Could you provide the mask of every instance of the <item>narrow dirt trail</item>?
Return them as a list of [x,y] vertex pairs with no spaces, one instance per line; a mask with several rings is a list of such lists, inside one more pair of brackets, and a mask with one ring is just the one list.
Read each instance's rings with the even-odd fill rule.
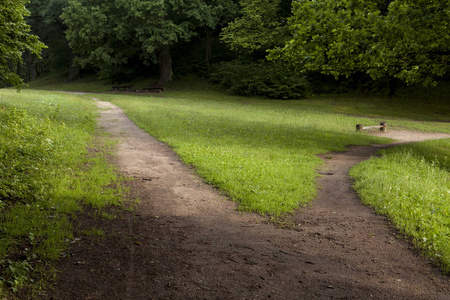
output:
[[[360,204],[358,197],[351,187],[348,171],[351,166],[368,158],[383,146],[350,148],[348,152],[331,154],[332,159],[325,159],[319,183],[322,187],[317,198],[310,207],[291,216],[295,226],[290,229],[279,229],[258,215],[238,212],[235,205],[196,176],[193,169],[183,164],[170,148],[150,136],[132,123],[117,106],[96,99],[101,110],[100,125],[103,130],[119,141],[115,162],[125,175],[136,178],[130,185],[132,193],[142,200],[133,213],[124,213],[121,220],[98,220],[86,216],[78,218],[78,232],[93,226],[103,228],[111,234],[105,239],[84,236],[71,247],[71,259],[63,260],[57,269],[62,271],[54,290],[47,292],[46,299],[450,299],[450,277],[444,276],[413,250],[408,242],[399,239],[384,217],[373,214],[372,210]],[[444,135],[419,136],[411,132],[410,136],[401,135],[408,141],[448,137]]]

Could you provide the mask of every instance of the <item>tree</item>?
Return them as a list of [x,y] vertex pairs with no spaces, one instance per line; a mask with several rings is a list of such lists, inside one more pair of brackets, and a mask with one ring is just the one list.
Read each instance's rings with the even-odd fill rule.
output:
[[302,98],[305,93],[307,82],[303,76],[294,71],[292,67],[283,62],[266,61],[267,50],[284,44],[286,40],[290,39],[290,35],[287,20],[291,13],[291,0],[240,0],[240,15],[227,25],[222,31],[220,36],[222,41],[238,54],[237,60],[223,63],[217,66],[211,76],[213,80],[220,83],[234,94],[263,96],[278,99],[289,99]]
[[243,53],[254,53],[264,56],[267,49],[282,45],[289,37],[289,29],[287,25],[287,18],[290,13],[290,5],[291,1],[281,0],[240,0],[241,10],[241,16],[237,18],[226,27],[223,30],[221,34],[221,40],[229,45],[231,49]]
[[218,20],[217,13],[221,8],[216,2],[227,2],[225,1],[187,0],[96,0],[92,1],[84,0],[72,0],[62,15],[64,22],[69,28],[66,33],[70,45],[77,55],[76,61],[83,67],[93,66],[99,69],[102,75],[106,76],[120,72],[125,68],[131,67],[130,63],[138,61],[145,64],[158,63],[160,68],[160,77],[159,84],[163,85],[172,78],[172,62],[170,50],[172,46],[182,41],[187,41],[197,34],[196,29],[207,27],[214,28]]
[[435,82],[436,78],[449,72],[450,46],[450,32],[449,28],[450,18],[450,0],[339,0],[299,0],[293,2],[293,15],[289,21],[292,37],[284,46],[271,51],[270,58],[288,61],[302,71],[316,71],[337,76],[344,75],[348,76],[356,72],[365,72],[375,79],[387,76],[401,79],[409,84],[416,83],[430,84]]
[[41,60],[26,61],[26,65],[29,71],[27,72],[32,74],[29,79],[33,80],[34,74],[40,74],[48,72],[64,70],[69,69],[69,75],[66,81],[70,81],[77,77],[78,72],[77,67],[72,64],[73,55],[66,39],[64,31],[68,29],[63,23],[60,16],[70,0],[34,0],[27,5],[27,7],[31,14],[27,19],[33,34],[39,36],[40,40],[46,44],[48,48],[43,50],[41,54],[42,58]]
[[37,36],[30,34],[30,26],[25,22],[25,17],[29,15],[29,11],[25,7],[25,3],[28,1],[16,0],[0,1],[0,86],[14,85],[19,89],[23,82],[19,75],[14,72],[14,65],[20,64],[22,61],[22,55],[24,51],[29,51],[30,55],[38,55],[45,46],[44,44],[39,41]]

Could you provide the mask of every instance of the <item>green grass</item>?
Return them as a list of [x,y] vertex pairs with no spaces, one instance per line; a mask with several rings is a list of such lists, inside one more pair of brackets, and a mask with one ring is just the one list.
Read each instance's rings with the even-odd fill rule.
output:
[[30,89],[37,90],[60,91],[66,91],[97,92],[104,92],[111,91],[111,85],[107,83],[107,81],[98,79],[96,75],[88,75],[81,78],[75,81],[68,83],[64,81],[66,77],[61,74],[55,73],[49,75],[43,76],[32,82],[28,83],[28,87],[26,86],[23,87],[24,90]]
[[165,97],[158,96],[154,97],[98,95],[102,100],[110,100],[124,108],[126,113],[140,126],[157,138],[171,145],[186,163],[194,165],[198,173],[210,183],[224,191],[234,200],[240,203],[240,208],[245,211],[253,211],[263,214],[278,215],[290,212],[294,209],[306,204],[317,195],[315,180],[317,173],[315,169],[321,161],[314,155],[331,151],[344,151],[346,145],[360,145],[372,143],[381,143],[388,140],[354,132],[354,127],[361,119],[333,113],[326,113],[305,102],[280,102],[267,100],[226,96],[216,92],[206,92],[200,97],[198,92],[168,92]]
[[[56,73],[41,77],[32,82],[28,83],[28,87],[24,87],[24,89],[59,91],[70,91],[74,92],[78,91],[83,92],[93,92],[97,93],[104,92],[111,92],[113,83],[109,82],[108,80],[98,79],[98,76],[92,74],[84,75],[79,79],[69,83],[65,82],[66,75]],[[120,84],[132,85],[134,89],[141,89],[158,80],[141,80],[137,79],[126,82]]]
[[[391,98],[382,96],[365,96],[358,94],[353,94],[309,96],[308,100],[301,100],[303,104],[322,111],[347,115],[374,118],[382,118],[389,121],[389,125],[393,125],[398,129],[412,129],[422,131],[429,131],[450,132],[447,125],[440,126],[439,122],[450,122],[450,99],[447,95],[450,91],[450,84],[441,83],[436,87],[423,88],[425,87],[406,88],[399,90],[400,97]],[[94,75],[89,75],[70,83],[64,83],[65,77],[60,74],[51,74],[30,83],[28,88],[58,91],[80,91],[96,93],[111,92],[111,85],[105,80],[100,80]],[[224,92],[218,87],[210,84],[204,79],[193,77],[185,77],[167,84],[167,93],[176,97],[195,97],[201,99],[205,99],[213,97],[224,97]],[[145,87],[157,79],[147,79],[145,80],[132,80],[125,83],[133,85],[136,90]],[[284,105],[283,101],[274,101],[278,104]],[[251,100],[256,98],[241,98]],[[436,121],[430,125],[429,121]],[[228,97],[236,99],[239,97]]]
[[[397,129],[446,132],[450,134],[448,115],[441,113],[449,110],[447,104],[436,101],[428,106],[417,104],[420,109],[412,109],[414,102],[399,99],[391,105],[385,100],[372,98],[368,101],[352,98],[341,99],[337,96],[297,101],[279,101],[227,96],[213,90],[200,91],[190,89],[182,91],[172,91],[152,97],[101,95],[102,99],[111,101],[124,108],[126,113],[140,126],[159,139],[171,145],[184,161],[195,166],[200,175],[212,184],[224,191],[239,203],[242,210],[278,216],[308,203],[316,194],[316,168],[320,162],[314,154],[345,150],[345,145],[360,145],[385,141],[367,135],[354,133],[354,124],[361,123],[370,125],[382,120],[388,122],[390,130]],[[382,213],[389,215],[401,230],[413,237],[417,245],[440,263],[444,271],[449,272],[450,190],[448,178],[449,162],[449,140],[427,142],[391,149],[398,154],[371,161],[352,170],[352,175],[357,178],[356,184],[364,203],[369,204],[373,200],[388,204],[373,204]],[[397,207],[393,214],[385,207]],[[412,181],[411,178],[418,178],[418,182]],[[391,110],[381,109],[383,105]],[[362,117],[368,114],[374,118]],[[386,192],[378,185],[384,185]]]
[[355,188],[360,195],[364,203],[373,207],[380,213],[387,215],[400,230],[413,239],[414,243],[439,264],[446,273],[450,273],[450,139],[430,141],[401,146],[383,151],[383,156],[362,163],[352,169],[351,174],[355,180]]
[[[317,175],[315,169],[321,161],[314,155],[334,151],[344,151],[346,145],[359,145],[384,142],[387,140],[354,132],[355,123],[377,124],[378,119],[351,116],[335,112],[327,99],[319,100],[279,101],[251,98],[228,96],[218,91],[206,89],[201,91],[193,89],[179,91],[175,89],[160,95],[152,96],[110,95],[100,95],[100,99],[109,100],[124,108],[126,113],[141,127],[157,138],[171,145],[186,163],[194,165],[200,175],[209,182],[227,193],[231,198],[239,203],[241,210],[279,216],[307,203],[316,196],[315,179]],[[447,123],[421,121],[421,127],[425,130],[437,130],[450,133],[450,127]],[[389,119],[390,128],[399,129],[404,127],[415,128],[418,124],[414,121]]]
[[[172,146],[186,163],[194,165],[201,176],[225,192],[239,203],[241,210],[279,216],[307,203],[316,195],[316,168],[321,161],[314,154],[345,150],[345,145],[360,145],[385,142],[386,140],[354,132],[355,124],[375,125],[382,121],[387,121],[389,130],[407,129],[411,130],[450,133],[450,108],[445,86],[432,91],[428,90],[413,91],[391,99],[384,97],[365,97],[358,95],[339,95],[313,96],[306,100],[292,101],[278,101],[255,98],[228,96],[203,81],[189,79],[171,83],[165,93],[153,96],[135,95],[96,95],[102,99],[111,101],[124,108],[126,113],[141,127],[154,136]],[[364,203],[372,205],[381,213],[386,214],[427,253],[439,262],[445,271],[449,272],[449,176],[449,146],[448,140],[419,143],[387,150],[381,159],[373,159],[352,169],[352,174],[356,179],[356,186]],[[104,91],[104,86],[90,81],[89,91]],[[54,83],[44,88],[57,88],[62,83]],[[80,90],[80,85],[74,85],[74,90]]]
[[104,207],[111,205],[120,205],[126,192],[120,187],[121,180],[112,166],[108,164],[105,151],[89,151],[89,147],[103,147],[93,136],[96,125],[96,106],[90,98],[59,93],[53,93],[38,91],[25,91],[18,93],[13,90],[0,90],[0,278],[0,296],[10,295],[26,288],[34,295],[45,283],[45,278],[51,274],[54,262],[59,258],[68,241],[72,239],[72,228],[68,217],[76,217],[75,213],[82,211],[84,206],[94,207],[100,216]]

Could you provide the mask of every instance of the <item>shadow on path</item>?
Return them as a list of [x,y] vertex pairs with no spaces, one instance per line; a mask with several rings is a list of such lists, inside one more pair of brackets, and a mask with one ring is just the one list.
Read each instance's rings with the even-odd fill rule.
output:
[[54,290],[48,292],[47,298],[56,299],[450,299],[450,278],[443,275],[413,250],[408,242],[398,238],[385,219],[362,205],[351,187],[348,171],[352,165],[369,157],[386,145],[352,148],[347,153],[334,153],[321,170],[322,176],[319,183],[322,187],[317,198],[308,209],[295,213],[291,220],[297,225],[292,229],[279,229],[259,215],[237,212],[234,204],[196,176],[193,169],[183,164],[169,147],[151,137],[132,123],[117,106],[97,99],[101,112],[99,123],[103,130],[119,141],[115,162],[124,174],[137,179],[129,184],[133,195],[139,197],[141,202],[133,213],[124,213],[121,220],[97,220],[88,216],[79,216],[77,231],[90,226],[100,227],[111,233],[108,238],[97,241],[90,237],[84,237],[71,248],[72,257],[61,262],[58,268],[62,272]]

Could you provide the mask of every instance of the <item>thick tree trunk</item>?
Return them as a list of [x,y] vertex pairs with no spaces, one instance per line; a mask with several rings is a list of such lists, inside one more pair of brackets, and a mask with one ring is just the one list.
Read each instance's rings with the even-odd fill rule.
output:
[[69,48],[69,57],[70,61],[69,74],[65,82],[68,83],[73,81],[78,78],[80,74],[80,70],[78,66],[74,65],[75,54],[73,53],[72,49]]
[[171,57],[170,48],[169,46],[166,46],[161,49],[161,51],[159,55],[160,77],[159,83],[163,86],[168,82],[171,81],[173,73],[172,68],[172,61]]

